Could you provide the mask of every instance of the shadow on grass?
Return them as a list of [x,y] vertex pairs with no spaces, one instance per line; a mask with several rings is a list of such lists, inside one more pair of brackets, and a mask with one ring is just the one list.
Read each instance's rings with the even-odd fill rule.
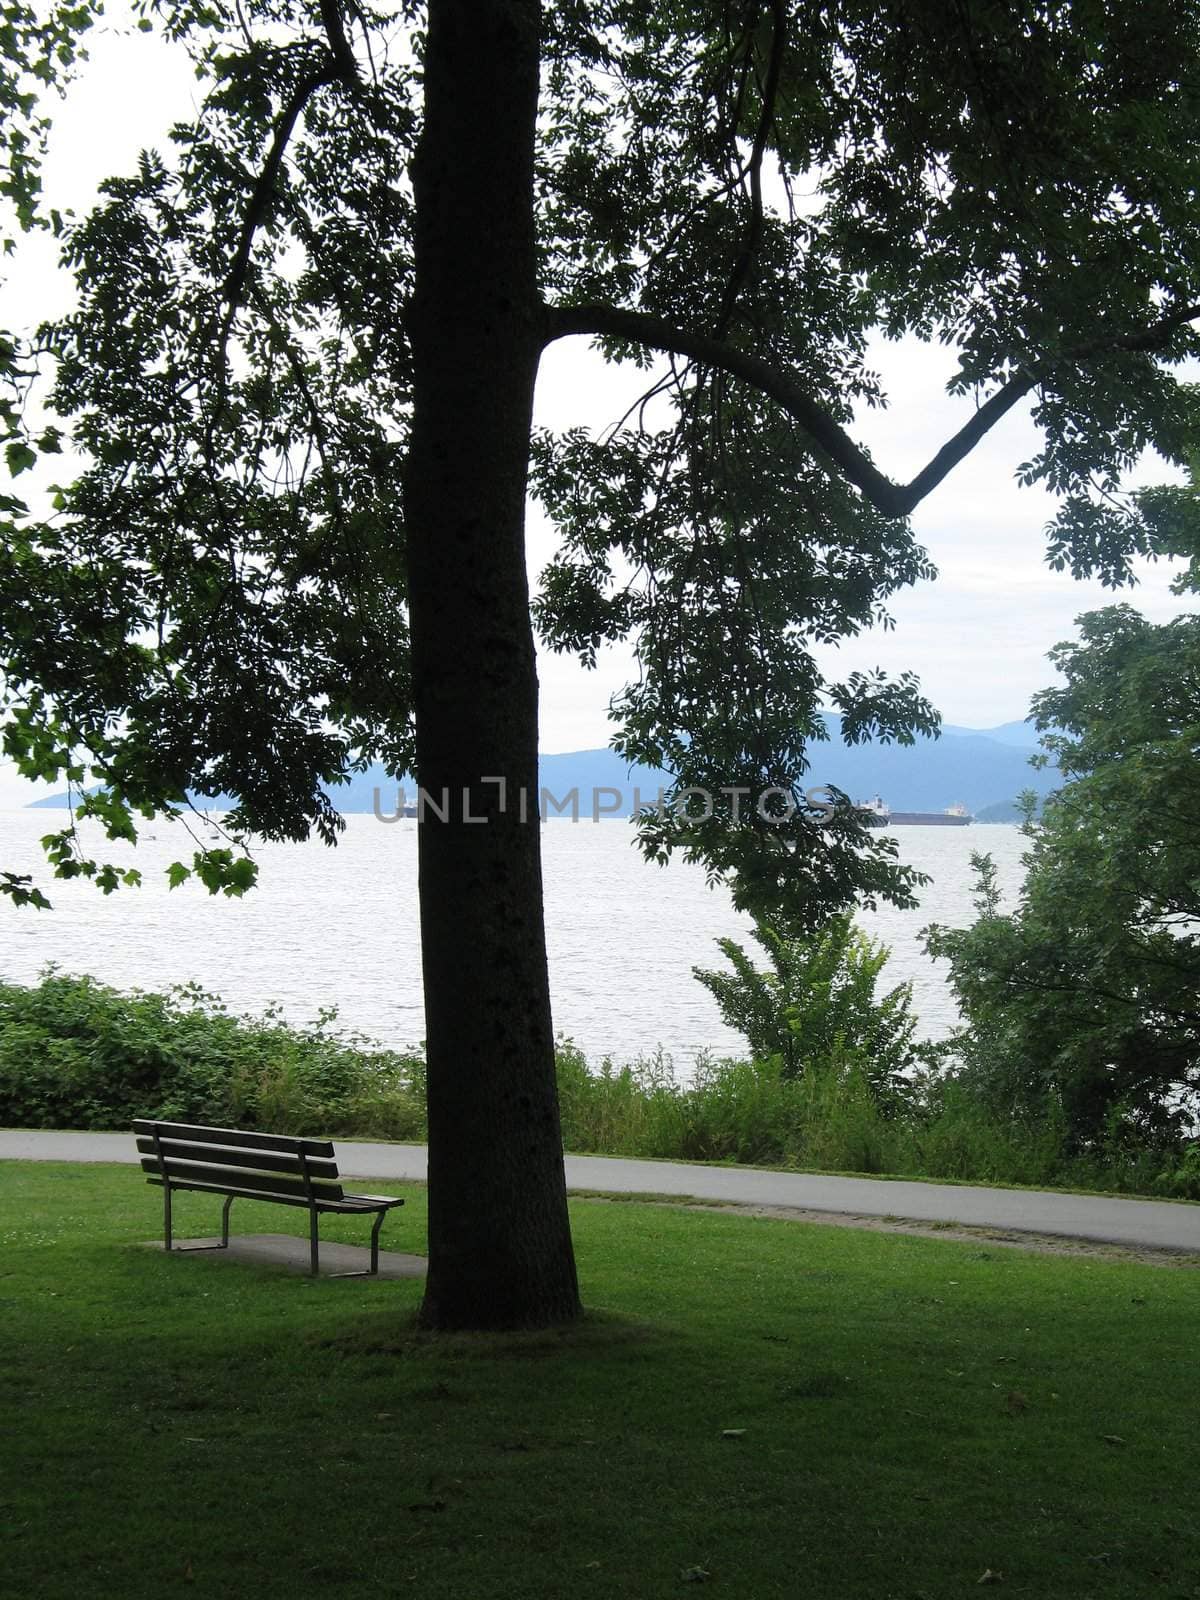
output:
[[[4,1579],[15,1594],[155,1600],[181,1585],[189,1595],[284,1600],[313,1584],[344,1600],[419,1594],[423,1600],[561,1600],[561,1596],[654,1597],[696,1582],[738,1599],[811,1594],[826,1600],[962,1600],[987,1572],[1003,1574],[1004,1592],[1064,1600],[1191,1600],[1200,1590],[1193,1385],[1200,1274],[979,1249],[965,1244],[656,1207],[576,1205],[573,1214],[587,1319],[559,1333],[432,1337],[415,1328],[420,1281],[325,1280],[136,1248],[154,1232],[157,1196],[126,1169],[13,1166],[0,1168],[0,1284],[6,1348],[0,1368],[0,1513],[6,1532]],[[397,1244],[422,1248],[423,1195],[412,1190]]]

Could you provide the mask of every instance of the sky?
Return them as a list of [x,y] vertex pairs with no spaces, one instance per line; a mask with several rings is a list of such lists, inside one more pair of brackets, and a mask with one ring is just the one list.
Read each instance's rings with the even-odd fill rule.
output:
[[[1039,438],[1026,405],[1011,412],[920,506],[911,520],[917,537],[928,551],[940,575],[893,598],[894,631],[874,630],[817,656],[827,676],[839,679],[854,670],[914,671],[946,722],[981,729],[1026,716],[1031,695],[1054,679],[1045,655],[1056,643],[1073,635],[1078,614],[1123,599],[1157,622],[1178,614],[1188,603],[1169,593],[1170,568],[1142,564],[1138,587],[1117,593],[1047,568],[1043,530],[1055,510],[1051,495],[1015,484],[1014,468],[1036,451]],[[91,35],[90,64],[56,113],[56,128],[44,177],[48,202],[85,213],[102,177],[129,170],[142,146],[160,144],[170,122],[188,119],[198,88],[188,61],[147,34],[122,35],[109,26]],[[908,482],[966,419],[973,402],[944,394],[951,363],[945,351],[910,339],[894,345],[881,340],[871,355],[891,401],[888,410],[865,411],[852,431],[890,477]],[[542,360],[534,419],[543,426],[604,428],[646,388],[646,372],[607,365],[582,338],[552,344]],[[608,743],[608,700],[629,680],[632,656],[626,648],[604,650],[594,671],[544,651],[540,658],[542,751],[583,750]],[[18,327],[64,309],[71,289],[47,241],[37,241],[5,272],[4,323]],[[530,571],[534,576],[554,552],[553,532],[535,506],[529,522]],[[0,806],[20,805],[48,790],[26,784],[0,763]],[[1172,475],[1160,461],[1141,462],[1133,482],[1163,482]]]

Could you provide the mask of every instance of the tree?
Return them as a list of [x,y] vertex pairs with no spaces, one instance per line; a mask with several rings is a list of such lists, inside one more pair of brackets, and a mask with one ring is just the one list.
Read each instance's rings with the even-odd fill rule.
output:
[[[534,608],[548,643],[590,659],[603,639],[633,637],[641,674],[615,706],[617,748],[712,798],[643,825],[651,857],[682,849],[731,879],[738,902],[816,923],[857,896],[911,900],[915,879],[843,804],[831,813],[802,801],[822,697],[841,713],[844,737],[911,739],[937,722],[911,677],[823,683],[810,648],[884,620],[887,596],[930,571],[905,518],[1003,415],[1031,395],[1045,448],[1019,471],[1063,495],[1052,555],[1116,581],[1151,537],[1133,509],[1111,511],[1121,469],[1148,443],[1181,461],[1196,406],[1170,369],[1198,348],[1197,7],[1159,0],[1130,11],[1078,3],[848,3],[816,10],[791,0],[398,0],[137,0],[140,21],[191,49],[206,93],[201,113],[63,235],[80,307],[8,362],[7,452],[14,473],[57,444],[22,406],[39,364],[52,380],[41,400],[87,460],[50,515],[33,516],[10,496],[0,586],[10,754],[27,774],[102,785],[80,808],[130,837],[141,813],[183,810],[187,793],[237,795],[230,849],[192,858],[210,887],[240,893],[253,874],[235,846],[240,834],[337,836],[328,789],[355,764],[379,758],[448,803],[419,829],[430,1117],[430,1269],[423,1318],[440,1327],[552,1322],[578,1314],[558,1133],[535,809],[537,690],[522,531],[527,471],[563,536]],[[965,423],[906,485],[885,477],[847,432],[855,401],[883,402],[865,350],[873,329],[950,344]],[[656,395],[607,439],[529,437],[533,382],[548,342],[590,336],[608,355],[668,361]],[[57,871],[119,881],[67,832],[52,851]]]
[[946,959],[967,1023],[956,1044],[973,1082],[1005,1113],[1035,1114],[1053,1098],[1075,1145],[1085,1148],[1120,1131],[1140,1143],[1175,1139],[1200,1107],[1200,842],[1195,825],[1200,789],[1195,750],[1200,736],[1200,619],[1192,615],[1155,627],[1127,606],[1114,606],[1079,618],[1081,639],[1059,645],[1050,655],[1065,681],[1034,698],[1036,720],[1066,782],[1046,800],[1039,826],[1027,821],[1026,878],[1017,908],[1004,912],[989,857],[973,858],[980,876],[979,919],[967,930],[930,929],[929,952]]
[[911,1012],[912,986],[905,982],[877,996],[877,981],[890,956],[889,948],[868,938],[845,913],[831,917],[817,933],[797,935],[763,920],[756,923],[753,936],[769,957],[770,969],[761,972],[734,939],[722,938],[717,944],[734,969],[731,973],[693,968],[694,975],[715,997],[725,1023],[745,1037],[756,1062],[778,1057],[784,1077],[798,1078],[811,1067],[853,1061],[858,1065],[877,1105],[895,1109],[906,1069],[918,1064],[913,1039],[917,1020]]

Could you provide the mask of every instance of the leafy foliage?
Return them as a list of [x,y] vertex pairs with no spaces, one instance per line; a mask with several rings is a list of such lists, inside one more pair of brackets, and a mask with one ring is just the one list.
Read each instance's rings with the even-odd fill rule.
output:
[[[219,10],[169,7],[171,31],[190,38],[210,97],[200,125],[174,129],[174,161],[147,152],[134,175],[109,182],[93,215],[67,230],[64,257],[80,286],[77,312],[38,334],[26,353],[52,373],[49,408],[72,421],[72,445],[89,464],[72,485],[55,493],[55,517],[39,521],[13,500],[0,553],[0,604],[5,616],[5,752],[28,777],[100,786],[77,800],[77,815],[98,817],[110,838],[135,839],[139,816],[186,809],[190,797],[236,796],[230,836],[335,838],[342,823],[324,788],[376,758],[398,772],[412,763],[403,575],[388,531],[397,523],[405,376],[394,345],[406,283],[404,165],[412,146],[411,69],[391,67],[338,103],[320,104],[327,50],[308,37],[229,50]],[[249,866],[239,851],[199,851],[192,865],[209,887],[243,891]],[[97,873],[68,827],[49,848],[57,874]],[[317,95],[289,144],[289,166],[271,166],[282,118]],[[25,467],[30,446],[19,436],[12,448]],[[306,256],[303,271],[283,265],[296,249]],[[241,233],[218,224],[243,215]]]
[[[1049,1103],[1022,1117],[990,1105],[969,1084],[951,1077],[917,1074],[902,1102],[883,1108],[859,1062],[841,1056],[789,1076],[780,1055],[752,1062],[700,1056],[686,1081],[662,1053],[619,1066],[606,1059],[592,1067],[570,1040],[559,1040],[556,1056],[564,1145],[570,1151],[662,1159],[717,1161],[1049,1186],[1064,1185],[1200,1198],[1196,1145],[1145,1150],[1114,1138],[1084,1153],[1072,1148],[1060,1111]],[[35,987],[0,983],[0,1126],[127,1129],[133,1116],[151,1115],[314,1135],[407,1140],[426,1138],[426,1062],[419,1052],[387,1050],[339,1030],[331,1015],[308,1027],[290,1027],[272,1010],[259,1017],[234,1017],[214,998],[190,987],[163,994],[119,993],[91,979],[49,971]]]
[[[1180,461],[1196,403],[1155,356],[1192,343],[1181,312],[1197,298],[1179,263],[1195,259],[1195,223],[1169,173],[1196,160],[1186,109],[1196,89],[1161,65],[1196,47],[1196,15],[1156,4],[1135,26],[1093,6],[906,4],[839,6],[816,17],[787,5],[646,8],[625,3],[567,10],[548,43],[553,114],[543,163],[554,228],[546,230],[549,281],[562,300],[636,307],[643,318],[593,317],[608,349],[638,358],[639,336],[675,358],[653,399],[600,441],[576,434],[536,441],[533,478],[565,537],[539,600],[538,620],[551,643],[592,657],[602,639],[635,638],[640,678],[613,706],[617,745],[634,759],[678,772],[680,788],[788,784],[808,766],[819,694],[842,710],[848,735],[907,738],[934,720],[910,681],[822,684],[810,646],[884,621],[887,596],[929,571],[904,522],[830,475],[830,456],[760,389],[733,381],[719,351],[650,326],[704,330],[728,348],[772,361],[840,423],[853,403],[884,399],[865,356],[871,329],[938,339],[957,351],[954,392],[1034,392],[1046,445],[1019,473],[1064,496],[1051,536],[1051,559],[1116,583],[1153,539],[1137,507],[1117,499],[1120,474],[1151,436]],[[840,829],[819,831],[803,813],[774,835],[723,802],[703,825],[648,819],[644,839],[651,855],[676,848],[737,873],[740,903],[760,913],[837,902],[833,886],[854,878],[864,893],[912,891],[913,880],[857,837],[851,866]],[[1167,236],[1179,242],[1171,264],[1154,258]],[[570,26],[588,19],[585,51]]]
[[365,1134],[386,1138],[412,1138],[424,1134],[424,1063],[420,1056],[386,1051],[336,1031],[331,1013],[307,1029],[287,1027],[276,1013],[255,1019],[231,1017],[219,1001],[191,986],[165,994],[121,994],[86,977],[70,977],[51,970],[35,988],[0,983],[0,1125],[15,1127],[127,1128],[133,1116],[149,1116],[306,1134]]
[[1018,906],[1007,913],[1000,904],[991,861],[977,856],[979,918],[968,930],[928,929],[930,953],[945,958],[968,1025],[957,1041],[967,1074],[996,1106],[1020,1112],[1051,1097],[1061,1106],[1071,1137],[1083,1147],[1112,1138],[1171,1145],[1200,1108],[1200,845],[1195,824],[1200,793],[1196,754],[1200,733],[1200,619],[1189,616],[1155,627],[1124,605],[1082,616],[1080,641],[1059,645],[1051,655],[1065,682],[1035,697],[1036,717],[1047,749],[1069,781],[1045,803],[1040,826],[1027,823],[1026,878]]
[[713,994],[725,1023],[746,1038],[754,1061],[778,1060],[783,1078],[857,1066],[880,1107],[893,1110],[904,1095],[904,1074],[917,1064],[918,1054],[913,1042],[916,1020],[911,1011],[911,984],[905,983],[877,996],[877,981],[891,953],[856,928],[850,916],[839,916],[813,935],[797,934],[768,923],[757,922],[753,936],[769,957],[770,968],[758,970],[747,953],[732,938],[717,941],[733,968],[732,973],[694,969],[694,975]]
[[[45,216],[41,203],[40,159],[44,153],[50,120],[40,102],[47,88],[62,90],[82,54],[83,40],[100,8],[89,1],[54,0],[33,7],[18,0],[8,0],[0,17],[0,198],[8,204],[17,227],[26,231],[36,227],[61,227],[61,219],[55,211]],[[13,250],[13,238],[3,237],[0,244],[6,254]]]
[[647,1159],[736,1162],[803,1170],[872,1173],[960,1181],[1116,1191],[1198,1198],[1195,1146],[1147,1148],[1113,1136],[1082,1152],[1070,1138],[1060,1108],[1049,1099],[1019,1116],[989,1103],[970,1082],[951,1074],[917,1072],[901,1102],[882,1108],[860,1066],[843,1060],[812,1067],[799,1077],[785,1075],[781,1056],[756,1061],[699,1057],[686,1080],[661,1053],[621,1065],[606,1059],[591,1066],[569,1041],[560,1041],[556,1066],[566,1149]]
[[[785,0],[645,4],[640,0],[572,0],[546,9],[533,214],[549,338],[594,333],[610,355],[670,358],[648,401],[602,439],[539,437],[533,483],[562,533],[536,606],[544,639],[591,662],[603,640],[631,639],[640,674],[613,706],[617,748],[715,796],[711,816],[647,816],[643,844],[653,859],[681,849],[732,880],[740,904],[813,924],[858,896],[911,902],[918,879],[843,806],[827,826],[799,801],[824,698],[842,714],[845,737],[909,740],[937,723],[914,681],[870,674],[824,683],[813,649],[885,621],[889,595],[931,572],[904,516],[999,415],[1031,393],[1044,445],[1019,473],[1062,496],[1051,559],[1116,583],[1162,533],[1158,511],[1119,500],[1120,473],[1147,443],[1184,462],[1197,404],[1173,368],[1200,348],[1192,325],[1199,289],[1197,6],[1152,0],[1134,13],[1088,3],[856,1],[820,11]],[[87,463],[44,516],[6,497],[0,567],[5,752],[26,775],[104,791],[79,802],[117,838],[135,837],[140,817],[224,792],[237,797],[231,836],[336,836],[339,821],[324,789],[370,758],[412,767],[412,706],[401,489],[411,420],[412,193],[426,8],[293,0],[158,0],[139,19],[191,53],[204,97],[198,120],[105,187],[98,210],[63,233],[80,294],[78,313],[0,349],[13,397],[1,420],[10,475],[38,479],[43,457],[69,444]],[[988,399],[937,461],[900,491],[846,437],[854,405],[885,401],[866,344],[875,330],[937,340],[956,351],[955,393]],[[17,4],[0,32],[9,193],[22,227],[35,221],[38,109],[28,84],[67,68],[92,12],[60,5],[43,21]],[[210,887],[236,887],[233,852],[191,863]],[[51,851],[55,870],[101,871],[65,832]],[[776,787],[797,804],[768,819],[737,798]],[[46,426],[25,426],[25,402],[39,368]]]

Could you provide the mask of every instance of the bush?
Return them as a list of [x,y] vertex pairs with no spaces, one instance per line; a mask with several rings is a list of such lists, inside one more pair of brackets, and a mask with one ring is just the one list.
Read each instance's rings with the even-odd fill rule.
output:
[[608,1059],[593,1073],[574,1044],[560,1041],[557,1065],[566,1149],[638,1157],[879,1171],[885,1169],[886,1151],[895,1143],[859,1064],[847,1055],[813,1068],[800,1079],[790,1075],[778,1055],[761,1062],[698,1056],[690,1083],[681,1083],[662,1053],[618,1069]]
[[756,969],[747,953],[730,938],[716,941],[734,970],[722,972],[693,968],[694,976],[713,994],[725,1023],[744,1036],[755,1061],[778,1060],[787,1079],[831,1070],[836,1078],[853,1059],[878,1108],[888,1114],[898,1109],[906,1094],[906,1075],[917,1063],[919,1052],[913,1041],[917,1021],[911,1010],[911,984],[905,983],[877,996],[877,982],[890,956],[889,948],[868,938],[847,915],[832,916],[817,932],[800,932],[760,919],[752,934],[769,958],[768,970]]
[[363,1134],[400,1139],[425,1137],[424,1064],[420,1056],[383,1050],[334,1031],[335,1013],[324,1013],[308,1028],[289,1028],[273,1010],[260,1018],[232,1017],[218,999],[190,985],[161,995],[138,992],[123,995],[87,977],[68,977],[51,969],[34,988],[0,983],[0,1126],[103,1129],[127,1127],[135,1115],[309,1134]]
[[1177,1162],[1158,1176],[1156,1187],[1162,1192],[1172,1197],[1200,1200],[1200,1139],[1188,1144],[1180,1154]]

